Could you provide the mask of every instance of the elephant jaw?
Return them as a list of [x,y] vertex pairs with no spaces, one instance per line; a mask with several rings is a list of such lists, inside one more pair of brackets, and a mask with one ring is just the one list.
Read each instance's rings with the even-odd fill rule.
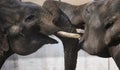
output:
[[83,34],[84,32],[85,31],[81,29],[77,29],[76,28],[77,33],[72,33],[68,32],[62,31],[57,32],[57,34],[63,37],[72,38],[78,39],[82,37],[81,36],[80,34],[76,34],[79,33]]

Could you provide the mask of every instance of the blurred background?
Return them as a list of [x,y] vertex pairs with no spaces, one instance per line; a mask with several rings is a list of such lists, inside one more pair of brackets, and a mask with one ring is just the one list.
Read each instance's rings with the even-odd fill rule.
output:
[[[64,60],[63,47],[62,43],[57,37],[53,36],[50,37],[52,37],[59,41],[59,43],[57,44],[51,45],[49,44],[45,45],[36,52],[30,55],[26,56],[22,56],[15,54],[10,57],[9,58],[5,63],[2,68],[1,70],[64,70]],[[118,69],[114,62],[112,58],[102,58],[95,56],[91,56],[82,50],[79,51],[79,56],[77,62],[77,66],[76,70],[118,70]],[[74,5],[78,5],[86,3],[91,1],[93,0],[59,0],[61,1],[69,3]],[[22,0],[24,1],[28,1],[36,3],[40,5],[42,5],[45,0]]]

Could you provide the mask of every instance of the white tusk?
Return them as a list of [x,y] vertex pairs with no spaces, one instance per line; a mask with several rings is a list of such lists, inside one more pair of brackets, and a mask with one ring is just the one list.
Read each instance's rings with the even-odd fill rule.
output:
[[76,29],[77,33],[83,33],[81,34],[85,33],[85,30],[81,29]]
[[60,32],[57,32],[57,34],[63,37],[72,38],[80,38],[81,36],[79,34],[66,32],[62,31],[58,31]]

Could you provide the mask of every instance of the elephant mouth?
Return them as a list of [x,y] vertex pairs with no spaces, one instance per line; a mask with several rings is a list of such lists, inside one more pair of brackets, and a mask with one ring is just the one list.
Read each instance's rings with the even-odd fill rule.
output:
[[82,29],[76,29],[76,31],[77,33],[70,32],[60,31],[57,32],[58,35],[64,37],[71,38],[80,39],[84,33],[85,31]]

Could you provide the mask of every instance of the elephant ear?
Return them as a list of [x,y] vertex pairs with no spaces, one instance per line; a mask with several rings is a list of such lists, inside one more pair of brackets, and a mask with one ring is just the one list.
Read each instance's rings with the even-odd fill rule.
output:
[[59,9],[58,5],[54,2],[56,1],[50,0],[46,0],[43,5],[42,7],[45,9],[46,9],[47,13],[48,11],[50,16],[51,15],[53,17],[54,21],[58,21],[59,20],[62,13],[61,9]]
[[6,35],[2,36],[4,35],[0,34],[0,55],[4,55],[4,52],[7,52],[9,49],[9,45],[8,40]]
[[61,12],[59,8],[55,2],[51,0],[46,0],[43,5],[42,7],[46,9],[48,12],[49,10],[49,12],[51,15],[56,17],[59,16],[60,11]]
[[[7,52],[9,49],[9,44],[7,36],[7,27],[9,26],[9,22],[8,24],[4,22],[4,21],[1,17],[0,15],[0,55],[4,55],[4,52]],[[1,14],[1,13],[0,12],[0,14]]]
[[[55,1],[52,0],[47,0],[44,2],[43,6],[41,6],[46,9],[47,12],[49,12],[49,15],[51,15],[53,17],[53,20],[52,20],[53,24],[55,24],[57,26],[61,28],[63,27],[63,28],[67,26],[68,27],[72,25],[70,23],[71,21],[68,19],[68,17],[58,6],[59,6],[59,4],[57,4]],[[65,26],[63,27],[63,26]]]

